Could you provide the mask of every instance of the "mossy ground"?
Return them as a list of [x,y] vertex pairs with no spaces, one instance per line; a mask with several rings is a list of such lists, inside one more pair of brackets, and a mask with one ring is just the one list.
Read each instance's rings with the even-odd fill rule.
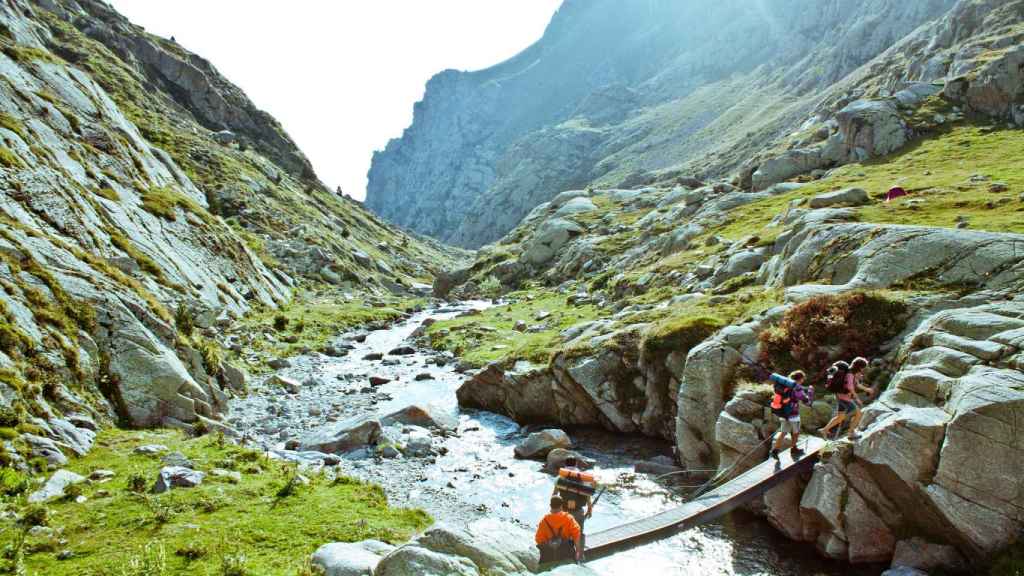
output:
[[[492,307],[476,315],[466,316],[438,322],[429,327],[427,333],[433,347],[453,352],[463,361],[472,366],[483,366],[490,362],[521,359],[539,363],[548,363],[561,341],[560,331],[581,322],[595,319],[601,315],[600,310],[592,305],[575,306],[567,302],[568,296],[551,290],[532,289],[507,294],[515,303]],[[514,329],[518,321],[526,322],[527,326],[544,325],[545,329],[538,332],[521,332]],[[542,311],[551,314],[543,320],[536,319]]]
[[[264,358],[292,356],[307,350],[321,351],[329,342],[347,329],[372,323],[393,321],[418,305],[422,304],[422,300],[412,299],[375,300],[347,297],[335,289],[307,287],[296,292],[291,302],[277,309],[263,309],[250,314],[240,321],[241,330],[258,334],[264,332],[274,335],[274,341],[259,337],[253,341],[242,360],[247,360],[251,351]],[[267,370],[263,363],[249,364],[249,368],[259,372]]]
[[[100,468],[116,472],[112,481],[100,484],[83,484],[81,493],[89,499],[83,503],[60,500],[48,504],[48,525],[56,531],[57,537],[29,536],[25,548],[28,575],[67,576],[120,576],[129,560],[143,556],[147,544],[150,558],[162,549],[167,571],[152,574],[220,574],[223,560],[242,558],[243,575],[296,575],[306,556],[322,543],[372,538],[399,543],[430,524],[430,516],[419,510],[391,509],[381,488],[345,478],[338,481],[313,475],[308,486],[292,484],[294,494],[280,495],[295,473],[294,466],[270,460],[253,451],[228,444],[213,436],[190,439],[175,431],[110,431],[102,432],[92,453],[67,467],[85,476]],[[131,491],[131,478],[142,478],[148,491],[162,465],[158,457],[132,454],[135,447],[145,444],[161,444],[190,458],[198,470],[227,469],[242,473],[238,483],[210,476],[196,489],[175,489],[159,496]],[[0,533],[0,545],[11,545],[22,528],[7,518]],[[5,497],[7,507],[24,514],[23,496]],[[63,550],[72,551],[72,558],[58,561],[57,556]]]

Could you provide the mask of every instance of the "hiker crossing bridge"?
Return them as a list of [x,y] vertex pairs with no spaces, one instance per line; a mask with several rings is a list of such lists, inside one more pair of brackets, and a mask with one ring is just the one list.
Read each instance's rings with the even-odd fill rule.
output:
[[806,436],[799,442],[805,454],[795,461],[788,450],[780,454],[780,460],[769,459],[735,478],[678,507],[660,513],[656,515],[591,534],[586,535],[586,559],[592,560],[669,536],[715,519],[756,498],[780,483],[812,468],[826,442],[819,438]]

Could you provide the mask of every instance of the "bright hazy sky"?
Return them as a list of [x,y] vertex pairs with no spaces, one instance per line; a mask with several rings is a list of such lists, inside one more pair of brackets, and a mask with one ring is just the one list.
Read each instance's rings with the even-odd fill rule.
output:
[[243,89],[255,104],[275,116],[307,155],[322,180],[358,198],[363,198],[372,151],[382,148],[411,122],[413,103],[421,99],[426,81],[435,73],[447,68],[474,70],[495,64],[512,56],[539,38],[561,0],[109,0],[117,10],[150,32],[175,39],[186,48],[210,60],[220,72]]

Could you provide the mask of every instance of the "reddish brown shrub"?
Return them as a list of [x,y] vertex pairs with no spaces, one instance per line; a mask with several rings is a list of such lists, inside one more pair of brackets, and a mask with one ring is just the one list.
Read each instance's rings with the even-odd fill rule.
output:
[[806,371],[811,383],[823,382],[825,369],[836,359],[851,359],[856,356],[872,357],[878,353],[878,347],[898,334],[905,325],[907,308],[903,302],[872,292],[853,292],[837,295],[826,295],[812,298],[791,308],[778,326],[765,331],[760,335],[761,349],[761,360],[782,373],[798,368]]

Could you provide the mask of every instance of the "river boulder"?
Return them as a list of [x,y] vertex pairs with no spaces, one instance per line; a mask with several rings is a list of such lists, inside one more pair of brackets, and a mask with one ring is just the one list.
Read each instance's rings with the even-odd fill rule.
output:
[[572,447],[572,442],[570,438],[564,431],[557,429],[546,429],[531,434],[522,442],[514,447],[515,457],[523,459],[544,459],[553,450],[557,448],[568,449]]
[[366,540],[355,543],[331,543],[320,546],[312,556],[311,563],[323,570],[323,576],[372,576],[382,558],[394,550],[394,546],[375,540]]
[[312,451],[339,454],[376,444],[382,434],[382,424],[377,418],[353,418],[315,431],[300,440],[300,451]]

